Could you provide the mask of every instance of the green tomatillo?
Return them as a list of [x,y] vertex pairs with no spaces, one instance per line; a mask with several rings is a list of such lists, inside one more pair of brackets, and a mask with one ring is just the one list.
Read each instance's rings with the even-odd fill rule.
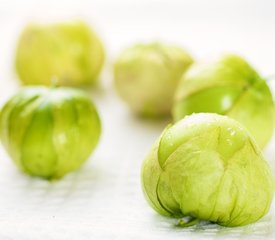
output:
[[73,22],[68,22],[46,25],[40,25],[30,24],[24,29],[18,42],[15,61],[17,73],[23,83],[29,85],[51,85],[54,78],[58,80],[59,85],[74,86],[90,85],[95,83],[101,70],[104,60],[104,53],[102,44],[96,33],[91,30],[88,25],[82,22],[77,21]]
[[173,110],[173,117],[176,122],[185,116],[193,113],[204,112],[211,112],[229,116],[240,122],[251,132],[262,149],[268,143],[272,135],[274,124],[274,104],[271,92],[266,82],[245,60],[238,56],[234,55],[226,55],[215,61],[205,64],[193,65],[190,69],[183,77],[180,82],[175,95]]
[[124,50],[115,63],[114,68],[114,80],[117,91],[121,97],[135,113],[144,116],[155,117],[164,116],[170,114],[175,90],[178,83],[182,75],[189,67],[193,61],[192,57],[185,51],[179,47],[157,43],[152,43],[148,44],[139,44]]
[[183,224],[181,221],[179,225],[188,226],[197,222],[195,219],[213,222],[221,225],[231,227],[244,225],[255,222],[267,213],[272,201],[274,189],[274,179],[270,168],[263,156],[260,149],[248,131],[237,121],[229,117],[211,113],[200,113],[190,115],[173,125],[166,128],[143,163],[142,172],[142,182],[144,194],[152,207],[160,214],[177,218],[190,217],[192,222]]
[[0,119],[0,134],[2,142],[6,150],[19,168],[23,171],[31,175],[38,176],[49,179],[54,178],[59,178],[71,171],[78,169],[87,159],[95,148],[99,140],[101,129],[100,120],[96,109],[88,96],[81,91],[69,88],[26,87],[8,101],[4,106],[1,112]]

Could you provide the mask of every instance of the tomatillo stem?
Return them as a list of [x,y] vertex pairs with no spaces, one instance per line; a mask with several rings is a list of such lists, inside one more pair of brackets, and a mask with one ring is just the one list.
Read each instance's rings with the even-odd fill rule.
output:
[[177,224],[176,226],[181,227],[189,227],[195,225],[199,222],[199,219],[195,218],[191,218],[187,220],[183,219],[180,219]]

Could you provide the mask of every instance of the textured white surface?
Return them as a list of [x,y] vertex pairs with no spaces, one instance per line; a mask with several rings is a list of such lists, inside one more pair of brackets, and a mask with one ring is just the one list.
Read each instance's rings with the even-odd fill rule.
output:
[[[26,176],[19,172],[0,146],[0,239],[40,240],[49,239],[126,239],[176,239],[275,239],[275,208],[274,204],[269,214],[257,223],[245,227],[235,228],[225,228],[215,225],[203,224],[185,229],[174,227],[175,221],[159,216],[148,206],[143,197],[140,185],[140,169],[143,158],[168,121],[143,120],[133,116],[118,98],[112,88],[109,64],[107,63],[102,79],[104,83],[102,87],[91,92],[99,110],[103,124],[103,133],[100,144],[95,153],[79,171],[70,174],[60,181],[50,182]],[[40,17],[54,19],[58,16],[76,16],[83,17],[96,25],[104,39],[109,53],[109,59],[125,46],[139,40],[159,39],[176,42],[189,47],[198,58],[202,58],[225,51],[233,51],[243,55],[256,65],[263,75],[275,74],[275,31],[273,25],[275,18],[273,12],[275,5],[273,1],[235,1],[220,1],[216,0],[202,1],[171,1],[142,0],[138,2],[121,0],[117,2],[97,1],[13,1],[0,1],[0,28],[2,32],[0,42],[0,105],[18,89],[17,82],[12,70],[12,59],[15,41],[20,28],[26,21]],[[275,137],[264,152],[275,173]]]

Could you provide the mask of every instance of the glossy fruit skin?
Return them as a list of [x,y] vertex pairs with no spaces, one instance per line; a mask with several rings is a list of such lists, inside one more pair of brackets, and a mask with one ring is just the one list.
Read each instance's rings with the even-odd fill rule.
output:
[[177,85],[182,75],[189,67],[193,62],[192,57],[185,51],[179,47],[157,43],[150,43],[148,44],[139,44],[126,49],[123,51],[114,64],[114,81],[117,92],[120,96],[137,115],[149,117],[155,117],[166,116],[170,114],[171,110],[174,93]]
[[100,120],[96,109],[88,96],[81,91],[69,88],[26,87],[8,101],[4,106],[1,112],[0,119],[0,134],[3,145],[10,156],[21,170],[31,175],[49,179],[62,177],[69,172],[78,169],[88,158],[95,148],[99,140],[101,129]]
[[204,112],[211,112],[229,116],[242,123],[251,133],[255,138],[259,145],[264,148],[271,138],[273,131],[275,118],[274,111],[274,104],[271,92],[265,80],[261,78],[253,68],[243,59],[236,55],[225,55],[215,61],[207,64],[195,65],[189,70],[181,80],[176,91],[173,108],[173,117],[176,122],[185,116],[193,113]]
[[49,25],[39,25],[29,24],[22,32],[17,45],[15,60],[15,66],[18,75],[23,84],[30,85],[44,85],[51,86],[54,81],[58,81],[58,85],[75,87],[95,84],[104,63],[104,50],[101,42],[96,33],[91,30],[87,24],[77,21],[75,22],[67,22]]
[[198,113],[186,117],[175,124],[167,127],[157,141],[143,163],[141,176],[144,195],[154,210],[163,215],[178,218],[187,216],[216,223],[220,225],[231,227],[244,225],[255,222],[267,213],[272,201],[274,190],[274,179],[270,168],[256,143],[245,128],[238,122],[228,117],[210,113]]

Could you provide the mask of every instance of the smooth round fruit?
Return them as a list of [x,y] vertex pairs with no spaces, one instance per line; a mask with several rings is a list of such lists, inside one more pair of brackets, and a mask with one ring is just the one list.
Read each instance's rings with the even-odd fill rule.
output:
[[121,97],[129,106],[134,112],[140,115],[153,117],[164,116],[170,114],[174,93],[177,85],[182,75],[188,68],[192,64],[193,60],[191,56],[185,51],[179,47],[161,44],[159,43],[152,43],[150,44],[139,44],[124,50],[115,63],[114,68],[114,80],[117,91]]
[[238,122],[228,117],[210,113],[199,113],[186,117],[175,124],[166,128],[143,163],[142,176],[143,191],[150,205],[160,214],[179,218],[188,217],[195,219],[211,221],[220,225],[232,227],[244,225],[255,222],[267,213],[272,201],[274,189],[274,179],[270,168],[263,156],[259,147],[246,129]]
[[20,169],[28,174],[45,178],[59,178],[71,171],[78,169],[87,159],[95,148],[98,142],[101,130],[100,120],[95,107],[92,103],[88,96],[79,90],[67,88],[26,87],[8,101],[4,106],[1,112],[0,119],[0,135],[4,146],[8,153]]
[[59,85],[68,86],[75,86],[90,85],[95,83],[101,70],[104,60],[104,53],[102,44],[96,33],[91,30],[88,25],[82,22],[67,22],[58,24],[46,25],[38,25],[30,24],[24,29],[19,39],[15,58],[16,69],[19,77],[24,84],[31,85],[52,85],[53,81],[57,81]]
[[184,75],[179,84],[175,96],[173,110],[173,117],[176,122],[185,116],[193,113],[204,112],[211,112],[229,116],[242,123],[251,133],[262,148],[268,143],[272,136],[275,121],[274,108],[274,104],[271,92],[267,84],[245,60],[238,56],[234,55],[226,55],[215,61],[207,64],[195,65]]

